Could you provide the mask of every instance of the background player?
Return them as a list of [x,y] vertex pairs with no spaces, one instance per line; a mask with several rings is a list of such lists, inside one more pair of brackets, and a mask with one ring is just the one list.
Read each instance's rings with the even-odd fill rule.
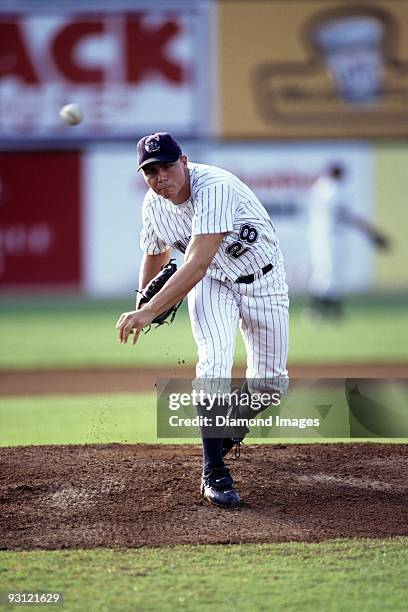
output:
[[311,275],[309,285],[309,290],[311,298],[310,311],[313,317],[338,318],[343,314],[343,285],[342,272],[344,268],[345,256],[343,244],[344,231],[347,227],[356,229],[363,233],[378,248],[385,249],[389,247],[389,241],[379,230],[366,220],[352,212],[347,201],[347,195],[344,188],[345,169],[340,163],[331,163],[312,186],[308,196],[308,221],[307,234],[309,247],[311,267]]
[[[188,305],[193,334],[198,348],[198,362],[196,368],[196,381],[218,381],[231,378],[236,331],[238,323],[244,338],[247,354],[247,378],[250,382],[250,390],[263,388],[284,391],[287,385],[288,321],[288,296],[282,257],[275,229],[268,214],[253,192],[234,175],[220,168],[188,162],[179,145],[170,134],[162,132],[143,137],[138,143],[138,161],[149,189],[145,197],[142,211],[143,223],[141,246],[145,253],[140,272],[140,291],[170,259],[172,246],[185,254],[185,262],[154,298],[140,309],[122,314],[117,323],[119,340],[125,344],[130,333],[134,331],[133,342],[137,340],[142,329],[156,317],[188,294]],[[228,448],[222,438],[207,436],[202,432],[202,439],[204,460],[201,492],[213,503],[226,507],[239,505],[240,499],[223,457]]]

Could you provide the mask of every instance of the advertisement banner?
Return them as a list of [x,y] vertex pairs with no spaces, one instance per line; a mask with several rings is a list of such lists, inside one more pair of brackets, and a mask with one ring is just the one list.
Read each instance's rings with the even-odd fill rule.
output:
[[81,270],[81,229],[79,172],[80,162],[79,152],[52,152],[36,153],[0,153],[0,287],[4,289],[66,287],[79,289]]
[[[408,3],[395,0],[357,3],[351,0],[281,0],[242,2],[235,0],[227,0],[219,5],[220,70],[221,98],[220,132],[223,137],[249,138],[386,137],[408,136]],[[245,39],[239,34],[245,30]]]
[[[54,11],[51,7],[35,13],[0,13],[0,137],[7,139],[38,138],[71,138],[134,137],[143,132],[161,130],[175,130],[179,134],[198,135],[209,131],[208,72],[211,62],[202,62],[202,49],[206,47],[208,4],[187,5],[175,1],[154,3],[138,2],[122,8],[122,12],[100,11],[96,13]],[[71,101],[80,105],[84,115],[84,121],[74,129],[63,125],[59,117],[60,108]]]

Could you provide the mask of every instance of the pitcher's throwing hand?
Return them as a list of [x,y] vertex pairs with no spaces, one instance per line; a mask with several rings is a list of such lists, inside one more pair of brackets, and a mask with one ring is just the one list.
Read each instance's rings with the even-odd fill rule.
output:
[[146,308],[142,310],[126,312],[121,315],[118,320],[116,326],[118,333],[118,338],[121,343],[126,343],[130,334],[133,334],[132,344],[134,345],[137,341],[143,328],[149,325],[154,318]]

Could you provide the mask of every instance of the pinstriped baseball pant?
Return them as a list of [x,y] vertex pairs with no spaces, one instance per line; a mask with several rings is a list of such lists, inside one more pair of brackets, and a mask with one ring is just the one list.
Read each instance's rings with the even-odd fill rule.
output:
[[263,380],[278,379],[287,380],[288,330],[288,311],[289,301],[286,291],[277,292],[275,288],[276,279],[273,274],[267,274],[250,284],[245,284],[219,281],[206,275],[190,292],[188,298],[189,311],[193,334],[198,348],[198,362],[196,368],[196,377],[200,379],[230,379],[234,354],[236,331],[239,325],[246,346],[247,358],[246,378]]

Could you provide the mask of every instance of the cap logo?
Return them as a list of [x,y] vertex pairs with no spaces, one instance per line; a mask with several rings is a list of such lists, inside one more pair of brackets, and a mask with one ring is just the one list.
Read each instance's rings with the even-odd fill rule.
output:
[[153,135],[148,137],[145,141],[144,146],[146,152],[150,153],[154,153],[159,151],[160,149],[160,139],[158,135]]

